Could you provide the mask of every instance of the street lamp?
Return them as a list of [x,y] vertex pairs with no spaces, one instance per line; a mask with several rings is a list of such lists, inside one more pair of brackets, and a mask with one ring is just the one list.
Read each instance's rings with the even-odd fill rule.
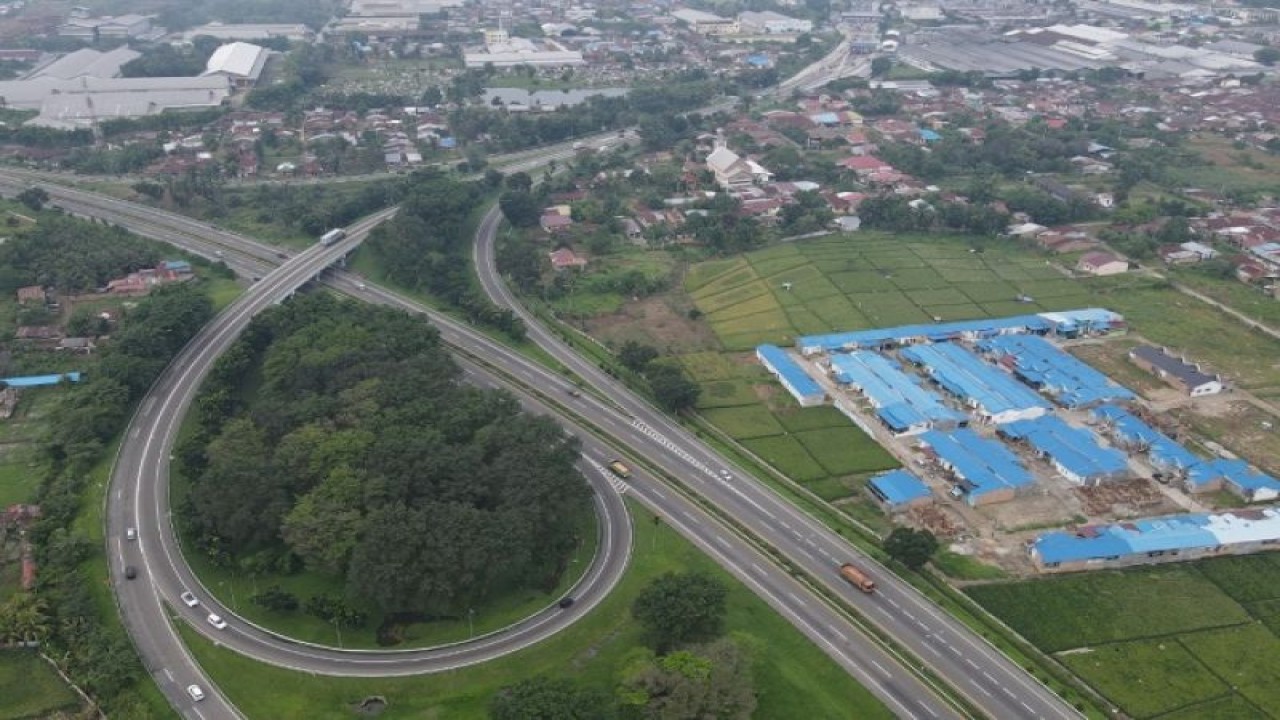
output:
[[331,620],[335,628],[340,649],[343,648],[343,643],[340,629],[340,625],[337,617],[333,617]]
[[473,608],[468,608],[469,633],[470,637],[474,638],[474,616],[475,612]]

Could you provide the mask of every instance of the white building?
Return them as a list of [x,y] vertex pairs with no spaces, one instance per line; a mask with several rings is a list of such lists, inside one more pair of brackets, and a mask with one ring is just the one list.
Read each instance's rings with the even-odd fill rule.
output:
[[31,80],[39,78],[53,78],[67,80],[83,77],[110,78],[119,76],[123,65],[142,55],[138,52],[122,46],[106,52],[102,52],[88,48],[83,48],[62,56],[50,62],[35,68],[24,76],[22,80]]
[[743,34],[799,34],[811,32],[814,24],[809,20],[792,18],[773,11],[756,12],[752,11],[744,11],[738,16],[739,31]]
[[0,82],[0,96],[10,108],[39,110],[40,114],[25,124],[68,130],[91,127],[97,122],[108,119],[141,117],[169,111],[198,110],[219,107],[231,93],[230,81],[224,76],[155,78],[98,78],[87,76],[70,80],[48,77],[29,80]]
[[282,38],[294,42],[310,41],[315,35],[305,24],[272,23],[250,24],[226,24],[214,22],[193,29],[183,33],[182,40],[189,43],[199,36],[208,36],[224,41],[257,41],[278,38]]
[[738,34],[740,30],[738,20],[723,17],[699,10],[689,9],[680,9],[672,12],[672,16],[677,20],[686,24],[696,33],[704,35],[731,35]]
[[202,76],[219,75],[228,78],[235,87],[249,87],[256,83],[270,54],[266,48],[246,42],[234,42],[217,47],[207,62],[206,69]]
[[707,157],[706,164],[720,186],[727,191],[741,190],[757,184],[769,182],[774,175],[753,160],[743,158],[725,146],[719,146]]

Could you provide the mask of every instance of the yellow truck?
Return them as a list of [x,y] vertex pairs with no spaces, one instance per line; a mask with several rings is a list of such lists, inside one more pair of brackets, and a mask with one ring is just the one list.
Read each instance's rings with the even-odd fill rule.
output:
[[632,473],[629,467],[619,460],[613,460],[608,465],[608,469],[614,474],[620,478],[625,479],[629,479]]

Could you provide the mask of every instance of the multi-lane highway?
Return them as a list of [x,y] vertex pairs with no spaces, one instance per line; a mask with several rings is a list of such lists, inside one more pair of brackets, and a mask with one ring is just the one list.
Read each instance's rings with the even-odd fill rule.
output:
[[[175,705],[189,714],[210,717],[231,716],[232,708],[219,694],[194,704],[183,692],[191,682],[214,691],[162,617],[165,603],[197,629],[227,646],[264,661],[313,672],[340,674],[400,674],[432,671],[431,653],[371,656],[303,646],[250,627],[205,592],[201,609],[188,611],[176,598],[183,588],[196,589],[195,580],[182,559],[167,519],[166,482],[168,443],[152,441],[150,448],[123,450],[111,499],[109,530],[117,569],[127,564],[144,565],[139,581],[116,580],[129,627],[148,665]],[[636,497],[730,570],[902,717],[954,717],[954,713],[892,655],[862,637],[849,620],[688,499],[639,470],[627,489]],[[289,261],[285,270],[265,271],[279,260],[272,248],[189,219],[85,192],[50,186],[49,191],[69,211],[108,218],[139,233],[178,244],[208,257],[221,256],[244,274],[264,277],[223,316],[273,302],[289,292],[291,285],[326,260],[315,247]],[[537,387],[598,428],[620,435],[622,442],[653,458],[672,451],[631,416],[589,395],[571,396],[572,383],[446,316],[429,313],[445,341],[469,356],[481,358],[527,386]],[[176,426],[182,407],[145,400],[127,445]],[[355,296],[421,313],[426,309],[392,293],[337,272],[329,283]],[[588,476],[600,481],[599,466],[615,452],[585,429],[571,424],[570,430],[583,439]],[[185,353],[156,386],[162,396],[173,387],[191,360]],[[231,619],[227,631],[216,631],[202,621],[209,610]],[[131,519],[140,527],[139,548],[118,538]],[[487,648],[492,652],[509,652],[515,645]],[[191,347],[204,347],[209,338],[203,334]],[[132,503],[130,493],[148,495]]]
[[[495,207],[483,218],[476,237],[475,263],[483,288],[495,303],[513,310],[525,321],[529,338],[595,388],[603,392],[632,417],[635,429],[658,440],[668,451],[645,456],[687,483],[690,487],[836,593],[919,658],[982,711],[994,718],[1070,718],[1079,716],[1073,708],[987,642],[828,527],[799,510],[762,483],[738,470],[681,426],[574,351],[551,332],[516,299],[496,269],[494,245],[501,214]],[[873,595],[863,595],[841,581],[835,571],[846,560],[874,570],[880,590]]]

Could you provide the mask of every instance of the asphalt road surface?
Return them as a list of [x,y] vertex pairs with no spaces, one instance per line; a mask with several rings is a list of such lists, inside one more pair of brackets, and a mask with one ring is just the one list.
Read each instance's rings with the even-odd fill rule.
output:
[[[346,653],[305,646],[258,631],[201,591],[182,559],[167,518],[167,444],[152,442],[152,450],[121,451],[122,486],[112,489],[109,530],[117,571],[128,563],[143,567],[138,581],[115,581],[128,628],[162,689],[180,711],[191,717],[235,717],[235,712],[190,657],[164,616],[166,606],[175,607],[178,617],[223,644],[263,661],[312,672],[382,675],[428,673],[433,667],[404,654],[361,664],[362,653]],[[955,713],[896,658],[865,638],[848,619],[691,501],[637,469],[630,483],[621,486],[737,576],[903,718],[956,717]],[[48,191],[69,211],[108,218],[139,233],[175,243],[208,257],[221,257],[244,275],[264,278],[224,314],[253,302],[269,304],[285,296],[300,276],[266,269],[279,260],[272,248],[187,218],[80,191],[51,186]],[[622,441],[651,458],[669,453],[665,445],[616,408],[585,393],[576,398],[569,394],[574,384],[446,316],[428,312],[449,344],[550,395],[600,429],[622,428]],[[329,279],[336,288],[367,300],[425,313],[421,306],[342,272]],[[603,479],[599,467],[617,453],[582,428],[570,424],[570,431],[582,438],[589,477]],[[150,433],[145,427],[175,426],[182,407],[163,408],[168,419],[147,423],[156,413],[157,404],[145,399],[127,445]],[[286,264],[308,278],[314,272],[318,251],[312,247]],[[201,594],[202,607],[189,611],[175,599],[184,588]],[[226,631],[216,631],[203,621],[208,611],[216,611],[231,623]],[[200,703],[192,703],[182,688],[198,682],[210,697]],[[139,529],[137,548],[127,547],[121,537],[131,518]],[[156,387],[162,391],[177,380],[169,371]],[[574,609],[584,613],[590,605],[581,601]]]
[[[690,487],[778,550],[782,555],[821,581],[909,650],[982,711],[994,718],[1078,718],[1078,712],[986,641],[835,532],[799,510],[761,482],[737,469],[682,427],[567,346],[517,301],[495,267],[494,244],[501,213],[495,206],[483,219],[476,236],[475,263],[483,288],[495,303],[513,310],[524,320],[531,340],[608,397],[633,419],[630,428],[616,428],[628,444],[642,435],[652,438],[664,451],[644,455],[687,483]],[[838,565],[851,561],[875,575],[879,590],[866,596],[839,580]]]

